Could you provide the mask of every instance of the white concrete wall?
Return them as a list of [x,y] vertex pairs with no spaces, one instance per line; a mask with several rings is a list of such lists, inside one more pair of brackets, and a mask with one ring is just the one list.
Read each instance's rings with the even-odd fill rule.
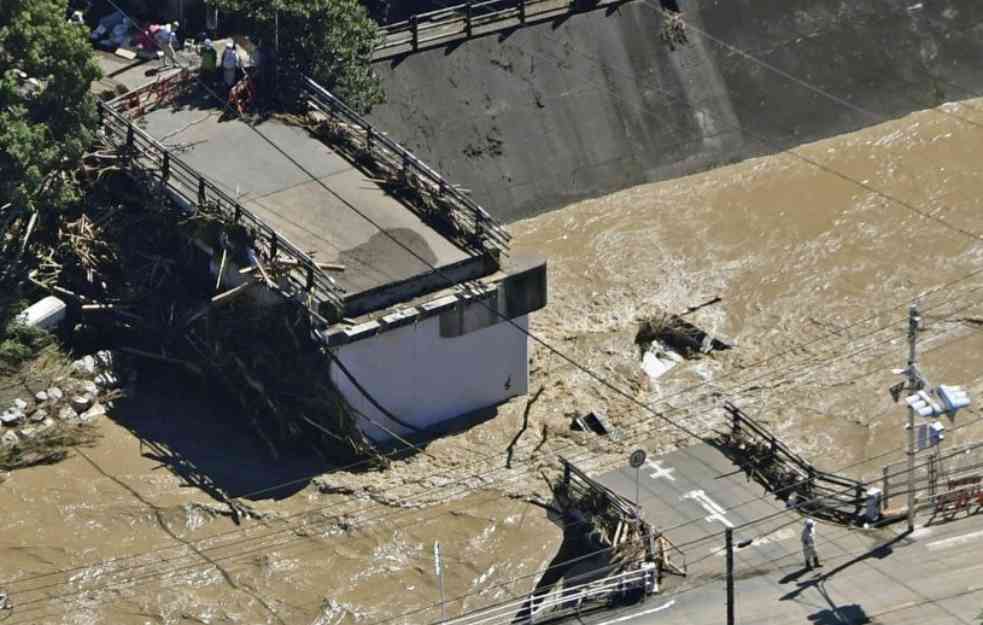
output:
[[[528,389],[527,336],[510,324],[502,322],[456,337],[440,337],[440,315],[337,348],[340,359],[364,388],[384,407],[405,422],[424,428],[472,411],[496,405],[514,396],[525,394]],[[410,432],[389,420],[367,401],[336,366],[332,366],[331,378],[354,408],[402,435]],[[370,423],[363,423],[363,430],[373,439],[381,441],[392,437]],[[528,328],[528,316],[513,320],[522,329]]]

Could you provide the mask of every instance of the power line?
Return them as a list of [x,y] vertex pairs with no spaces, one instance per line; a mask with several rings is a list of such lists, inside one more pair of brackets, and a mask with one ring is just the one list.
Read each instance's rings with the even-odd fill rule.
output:
[[[834,492],[830,495],[819,496],[802,502],[798,502],[793,506],[787,508],[751,521],[734,528],[736,530],[751,526],[788,513],[806,506],[822,502],[838,494],[847,494],[853,490],[852,486]],[[479,591],[474,591],[446,600],[447,603],[457,602],[479,593],[506,586],[520,580],[540,576],[545,570],[510,578],[504,581],[483,588]],[[371,622],[367,625],[384,625],[399,619],[415,615],[439,607],[440,601],[420,608],[388,618]],[[614,550],[616,547],[606,547],[569,559],[555,566],[564,566],[591,558]],[[720,539],[723,535],[722,530],[677,546],[680,550],[715,539]],[[877,482],[882,478],[876,478],[859,484],[869,485]],[[691,564],[695,564],[716,554],[712,553]],[[907,469],[903,469],[891,475],[907,474]],[[591,571],[596,572],[605,571],[609,567],[603,567]],[[918,468],[929,465],[931,461],[918,465]],[[776,531],[783,526],[769,530],[766,534]],[[800,519],[795,519],[785,525],[796,523]],[[782,559],[789,556],[785,555]]]
[[[586,369],[582,369],[586,372],[588,371]],[[321,185],[326,187],[324,188],[328,188],[324,185],[323,184]],[[339,197],[340,200],[340,196],[335,196],[338,197]],[[378,227],[378,225],[374,224],[375,225]],[[309,172],[308,175],[310,175]],[[532,337],[532,335],[529,336]],[[315,179],[316,181],[316,178]],[[330,192],[330,189],[329,190]]]

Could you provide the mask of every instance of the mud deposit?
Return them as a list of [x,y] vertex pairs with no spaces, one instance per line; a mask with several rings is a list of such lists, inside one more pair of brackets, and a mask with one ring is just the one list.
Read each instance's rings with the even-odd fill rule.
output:
[[[448,605],[450,615],[530,588],[560,543],[561,532],[531,500],[545,497],[545,480],[561,453],[596,473],[623,464],[626,450],[641,444],[654,453],[691,442],[669,419],[703,435],[721,421],[720,403],[727,398],[763,420],[819,465],[854,475],[875,476],[883,463],[901,459],[901,410],[886,393],[904,359],[905,306],[919,294],[926,322],[922,344],[924,369],[933,381],[966,385],[980,397],[983,360],[983,240],[983,179],[976,164],[983,137],[983,102],[978,99],[912,115],[881,126],[687,178],[631,189],[515,224],[515,253],[534,252],[550,257],[551,304],[533,317],[532,332],[618,388],[614,391],[539,344],[532,344],[531,394],[499,409],[497,417],[427,446],[427,453],[394,464],[389,473],[325,473],[326,460],[294,458],[273,464],[231,416],[209,407],[201,392],[170,380],[148,381],[129,407],[101,425],[102,440],[57,465],[14,472],[0,486],[0,585],[15,603],[4,624],[345,623],[425,623],[437,618],[432,541],[442,542],[448,598],[482,591]],[[734,344],[733,349],[684,360],[654,380],[645,373],[635,340],[640,321],[655,314],[680,314],[719,295],[720,301],[684,316],[689,322]],[[600,408],[626,436],[622,443],[570,428],[570,417]],[[244,499],[256,513],[236,526],[226,507],[208,494],[210,483]],[[950,427],[946,445],[983,437],[973,410]]]

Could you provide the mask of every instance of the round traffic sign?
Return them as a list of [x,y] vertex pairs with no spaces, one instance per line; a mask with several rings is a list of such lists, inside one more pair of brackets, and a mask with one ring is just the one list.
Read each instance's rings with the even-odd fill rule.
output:
[[645,451],[641,449],[637,449],[631,453],[629,460],[630,466],[633,468],[639,468],[645,463],[647,456]]

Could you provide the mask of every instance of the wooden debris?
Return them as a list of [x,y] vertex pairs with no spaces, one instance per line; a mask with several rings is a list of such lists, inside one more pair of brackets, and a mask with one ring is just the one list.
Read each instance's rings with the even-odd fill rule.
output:
[[188,361],[153,353],[130,347],[118,347],[119,351],[127,353],[132,355],[157,361],[181,366],[187,369],[198,376],[203,376],[203,370],[197,365]]
[[211,304],[227,303],[239,296],[249,288],[257,284],[256,280],[249,280],[249,281],[215,296],[211,300]]
[[217,276],[215,289],[216,291],[220,288],[224,272],[228,254],[227,249],[223,248],[223,250]]

